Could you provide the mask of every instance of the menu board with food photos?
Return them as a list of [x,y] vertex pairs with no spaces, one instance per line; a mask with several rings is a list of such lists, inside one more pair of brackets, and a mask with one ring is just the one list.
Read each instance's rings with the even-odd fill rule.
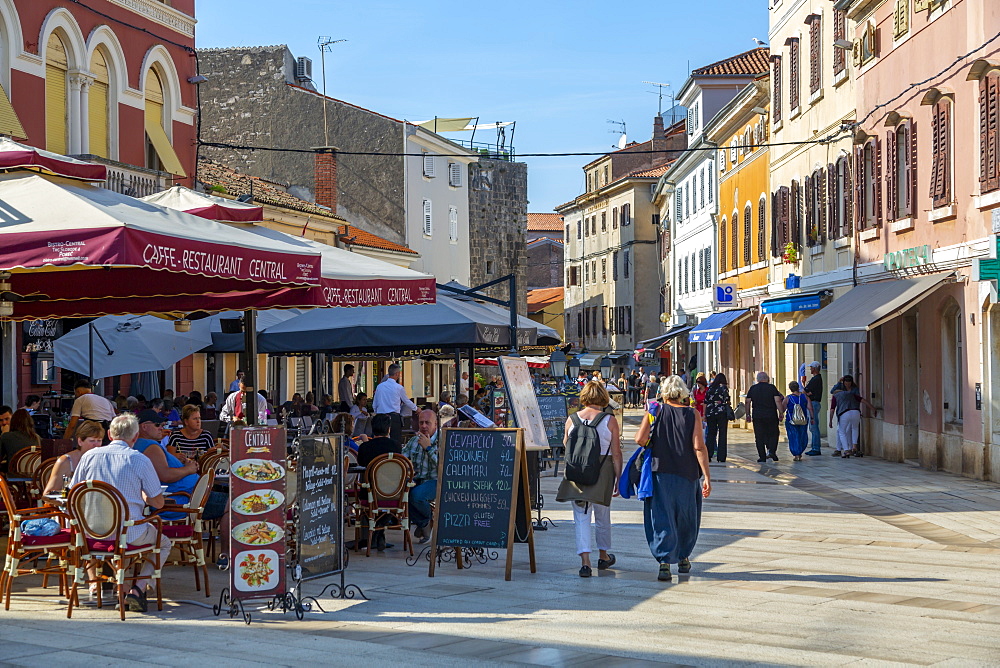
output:
[[234,599],[270,598],[285,592],[285,530],[286,508],[286,435],[283,427],[236,427],[230,435],[230,492],[232,529],[230,543],[230,596]]

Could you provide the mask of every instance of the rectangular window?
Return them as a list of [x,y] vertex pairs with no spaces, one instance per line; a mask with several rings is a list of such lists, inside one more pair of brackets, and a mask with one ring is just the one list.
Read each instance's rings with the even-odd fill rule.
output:
[[453,187],[461,187],[462,183],[462,165],[459,163],[449,163],[449,185]]
[[619,277],[618,276],[618,260],[619,252],[615,250],[612,255],[612,271],[613,281],[617,281]]
[[570,238],[570,225],[567,224],[565,230],[565,243],[569,244]]
[[626,315],[626,319],[625,330],[627,334],[632,334],[632,307],[629,305],[625,306]]
[[626,280],[630,277],[630,251],[626,249],[623,253],[623,275]]
[[459,222],[458,209],[454,206],[449,206],[449,237],[450,241],[454,242],[458,240],[459,228]]
[[980,192],[985,193],[1000,189],[1000,70],[994,70],[980,78],[980,164]]
[[604,180],[603,179],[604,185],[607,185],[609,181],[609,166],[605,164],[603,172]]
[[689,257],[685,254],[683,262],[684,269],[683,274],[683,293],[686,294],[689,292],[689,279],[690,275],[689,266]]
[[602,211],[601,216],[601,229],[602,233],[607,231],[607,213]]
[[794,110],[799,107],[800,80],[800,69],[799,38],[790,38],[785,42],[789,47],[789,107]]
[[435,176],[435,163],[434,156],[424,152],[423,159],[423,176],[431,178]]
[[570,266],[569,269],[568,283],[572,286],[579,286],[579,268],[576,266]]
[[707,198],[709,203],[712,203],[714,200],[714,164],[710,162],[708,167],[707,174]]
[[578,311],[576,321],[577,319],[577,334],[581,339],[584,335],[584,324],[583,315],[582,311]]
[[622,205],[622,218],[621,223],[623,227],[631,224],[631,219],[630,204],[626,203]]
[[684,189],[684,217],[686,218],[690,215],[691,209],[691,185],[690,185]]
[[591,263],[591,273],[592,283],[596,284],[598,282],[597,267],[597,261],[593,260]]
[[583,238],[583,222],[581,218],[577,223],[576,227],[577,235],[576,235],[578,240]]
[[706,181],[705,171],[704,168],[700,170],[699,181],[700,179],[700,206],[702,209],[705,205],[706,199],[705,197]]
[[585,218],[583,219],[584,231],[584,236],[589,236],[590,234],[590,229],[589,218]]
[[[834,23],[833,25],[834,29],[833,37],[835,41],[840,40],[846,40],[846,10],[840,9],[835,9],[833,17]],[[835,46],[833,50],[833,71],[835,75],[839,74],[845,70],[846,66],[846,50]]]
[[607,258],[601,258],[601,274],[603,283],[607,283]]
[[682,219],[683,209],[682,198],[683,196],[682,191],[682,187],[678,187],[675,191],[675,221],[679,223]]
[[782,119],[782,114],[781,97],[782,93],[781,84],[781,56],[772,56],[772,99],[771,110],[773,122],[776,124],[780,123]]
[[619,211],[617,206],[612,209],[612,229],[617,229],[619,225]]
[[423,199],[423,220],[422,231],[425,236],[432,236],[432,204],[430,199]]
[[932,123],[932,148],[933,162],[930,195],[933,201],[933,208],[948,206],[952,202],[951,189],[952,172],[951,143],[952,130],[951,123],[951,103],[949,99],[943,98],[936,102],[933,108],[934,117]]
[[816,94],[821,88],[821,35],[821,17],[818,15],[811,15],[807,20],[809,25],[810,45],[810,94]]
[[607,329],[608,321],[608,306],[601,306],[601,323],[602,335],[607,335],[608,327]]
[[584,261],[583,267],[584,265],[584,283],[587,284],[590,282],[589,273],[589,263],[585,262]]
[[910,9],[909,4],[911,0],[895,0],[895,5],[893,19],[893,34],[895,39],[899,39],[909,31]]
[[706,288],[710,288],[713,279],[712,272],[712,263],[711,248],[707,248],[705,257],[706,271],[706,278],[707,276]]

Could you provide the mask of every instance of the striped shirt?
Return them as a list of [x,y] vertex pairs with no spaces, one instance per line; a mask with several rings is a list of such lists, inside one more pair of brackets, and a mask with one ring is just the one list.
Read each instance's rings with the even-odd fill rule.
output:
[[208,432],[203,430],[196,438],[186,438],[181,430],[177,430],[170,433],[166,444],[168,448],[173,447],[176,451],[181,452],[187,455],[193,453],[198,450],[207,450],[213,448],[215,444],[214,440]]
[[[125,498],[131,520],[141,520],[146,505],[143,494],[150,498],[162,495],[161,483],[149,458],[135,450],[124,441],[116,440],[105,446],[92,449],[82,456],[72,479],[72,485],[92,480],[102,481],[115,487]],[[148,529],[142,525],[138,527],[129,527],[126,534],[127,538],[130,543],[137,537],[143,537]]]

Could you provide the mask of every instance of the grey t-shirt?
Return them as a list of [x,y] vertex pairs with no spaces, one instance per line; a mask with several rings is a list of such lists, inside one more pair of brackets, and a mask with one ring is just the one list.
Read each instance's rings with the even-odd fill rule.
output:
[[861,403],[861,396],[857,387],[853,387],[849,390],[841,390],[833,394],[836,405],[836,413],[838,417],[848,411],[855,410],[860,411]]

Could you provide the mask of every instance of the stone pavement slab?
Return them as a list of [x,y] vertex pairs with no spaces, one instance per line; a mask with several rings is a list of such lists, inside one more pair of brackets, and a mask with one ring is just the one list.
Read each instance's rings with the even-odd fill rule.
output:
[[[41,590],[37,576],[17,579],[10,612],[0,612],[0,663],[7,665],[306,665],[539,665],[608,666],[652,663],[705,666],[772,665],[1000,665],[1000,486],[870,458],[843,460],[823,455],[795,463],[786,455],[776,464],[757,464],[750,434],[733,429],[730,461],[711,465],[715,489],[705,505],[692,574],[661,583],[643,537],[641,503],[617,498],[612,504],[614,569],[579,579],[570,507],[552,502],[558,480],[543,476],[544,515],[557,525],[536,533],[537,574],[528,573],[526,547],[515,546],[513,582],[503,582],[503,550],[498,559],[460,571],[444,563],[430,580],[425,559],[410,567],[399,548],[369,557],[352,553],[346,580],[361,587],[372,600],[320,600],[322,606],[298,621],[291,615],[254,609],[252,625],[211,614],[211,600],[194,591],[190,570],[165,570],[165,611],[118,620],[114,609],[81,608],[70,621],[56,589]],[[640,415],[630,411],[624,433],[630,438]],[[223,573],[212,573],[212,588],[217,594],[224,585]],[[304,593],[317,595],[326,581],[306,583]]]

